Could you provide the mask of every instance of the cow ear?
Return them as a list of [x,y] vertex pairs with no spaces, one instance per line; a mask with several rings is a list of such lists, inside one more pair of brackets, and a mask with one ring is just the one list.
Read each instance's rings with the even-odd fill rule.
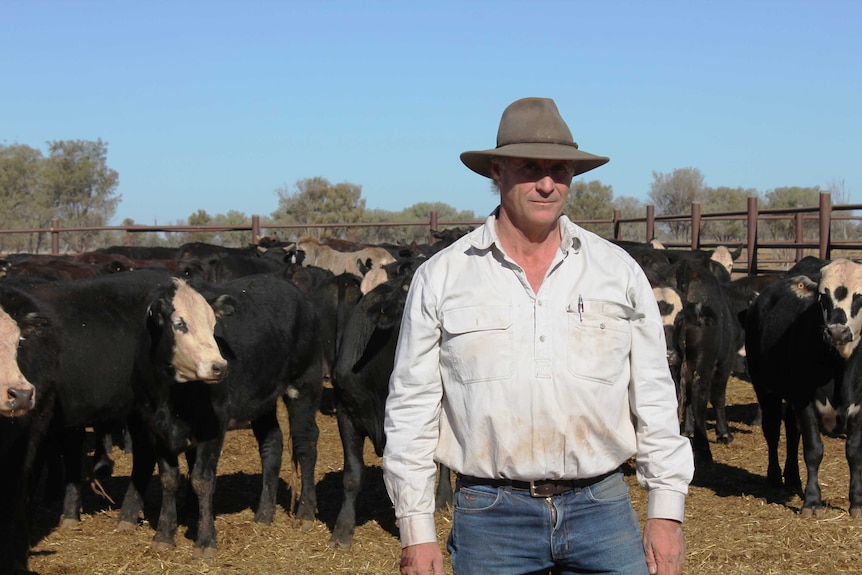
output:
[[361,275],[365,275],[371,270],[370,260],[363,261],[361,258],[357,258],[356,261],[358,269]]
[[21,333],[21,337],[25,339],[31,337],[37,336],[42,332],[49,329],[52,324],[51,319],[45,314],[38,312],[29,312],[18,321],[19,329]]
[[147,312],[147,325],[149,326],[154,323],[157,327],[162,327],[164,324],[163,309],[163,302],[161,298],[157,298],[148,305]]
[[230,295],[220,295],[214,300],[210,302],[210,304],[214,311],[217,318],[223,318],[232,315],[236,310],[236,302]]

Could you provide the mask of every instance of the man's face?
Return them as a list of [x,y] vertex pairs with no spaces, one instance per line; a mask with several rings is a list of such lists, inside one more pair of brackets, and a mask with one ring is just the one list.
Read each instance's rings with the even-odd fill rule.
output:
[[574,171],[573,163],[569,161],[516,158],[509,158],[493,163],[492,174],[499,185],[501,197],[501,208],[518,227],[531,227],[549,225],[555,225],[565,206]]

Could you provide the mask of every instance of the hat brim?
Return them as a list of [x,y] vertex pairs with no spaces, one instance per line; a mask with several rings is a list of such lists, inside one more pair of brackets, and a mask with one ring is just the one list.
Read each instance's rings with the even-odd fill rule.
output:
[[609,158],[588,153],[571,146],[546,143],[520,143],[511,144],[488,150],[463,152],[460,156],[462,163],[473,171],[488,178],[492,178],[490,170],[491,159],[495,157],[511,157],[550,160],[559,160],[572,161],[574,165],[574,176],[578,175],[596,168],[608,162]]

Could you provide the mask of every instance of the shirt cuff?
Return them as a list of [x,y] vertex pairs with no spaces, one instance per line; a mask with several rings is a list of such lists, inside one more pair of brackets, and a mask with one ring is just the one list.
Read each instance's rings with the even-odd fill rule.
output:
[[684,518],[685,494],[677,491],[667,490],[651,490],[648,495],[648,500],[647,519],[651,518],[670,519],[682,522]]
[[418,514],[399,519],[400,540],[402,548],[407,546],[430,542],[436,542],[437,538],[435,522],[433,514]]

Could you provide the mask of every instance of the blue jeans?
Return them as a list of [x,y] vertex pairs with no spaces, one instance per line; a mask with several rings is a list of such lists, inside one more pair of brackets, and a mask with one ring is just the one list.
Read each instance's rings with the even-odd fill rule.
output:
[[454,498],[453,524],[448,539],[448,548],[454,573],[460,575],[565,575],[582,573],[640,575],[648,574],[638,519],[631,502],[628,485],[621,473],[617,473],[591,486],[544,498],[533,498],[528,491],[510,488],[457,483]]

